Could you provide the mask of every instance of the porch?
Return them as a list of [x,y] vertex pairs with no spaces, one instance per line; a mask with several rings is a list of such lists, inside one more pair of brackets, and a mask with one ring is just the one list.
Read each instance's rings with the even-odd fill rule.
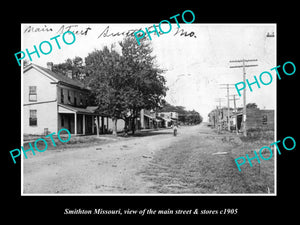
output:
[[82,135],[95,134],[97,133],[96,124],[98,121],[99,129],[99,133],[102,134],[107,133],[108,129],[108,125],[109,123],[108,118],[95,113],[97,107],[92,107],[80,108],[68,105],[58,104],[58,130],[65,128],[69,130],[71,134],[78,135]]

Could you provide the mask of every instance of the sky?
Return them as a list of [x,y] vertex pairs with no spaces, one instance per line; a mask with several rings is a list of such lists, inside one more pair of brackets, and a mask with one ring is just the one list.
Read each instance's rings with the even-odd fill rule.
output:
[[[184,106],[189,110],[193,109],[199,112],[206,122],[208,113],[219,105],[218,99],[222,97],[221,106],[227,106],[226,89],[222,89],[223,84],[234,84],[243,81],[243,68],[228,68],[234,65],[241,65],[241,63],[230,63],[229,60],[257,59],[257,62],[247,62],[246,65],[255,64],[259,66],[246,68],[246,78],[253,83],[255,75],[258,79],[261,72],[268,71],[274,76],[271,85],[261,85],[260,89],[254,84],[252,93],[247,86],[246,103],[256,103],[260,109],[276,109],[276,79],[275,71],[269,70],[276,66],[276,24],[193,24],[186,24],[182,22],[179,29],[176,23],[172,23],[171,32],[158,36],[151,33],[153,51],[157,65],[167,71],[163,74],[167,81],[168,91],[165,99],[171,104]],[[35,54],[31,55],[33,63],[46,67],[46,62],[61,63],[69,58],[73,59],[77,56],[84,58],[94,50],[115,44],[115,49],[120,50],[117,43],[123,39],[126,32],[130,32],[152,26],[152,24],[61,24],[22,24],[21,29],[22,42],[20,52],[26,49],[30,52],[34,50],[34,45],[38,48],[41,42],[48,41],[52,44],[52,52],[47,55],[40,54],[40,58]],[[76,39],[72,45],[66,45],[62,39],[62,34],[68,30],[74,31]],[[243,95],[236,101],[237,108],[243,106]],[[49,39],[58,35],[57,39],[62,49],[58,49],[55,40]],[[268,75],[261,77],[266,84],[269,80]],[[163,24],[162,29],[166,32],[169,28],[167,24]],[[73,40],[69,34],[65,36],[67,42]],[[236,89],[232,88],[229,95],[237,94]],[[49,51],[47,44],[42,44],[45,52]],[[233,101],[230,101],[230,107],[233,107]],[[180,34],[186,31],[187,36]]]

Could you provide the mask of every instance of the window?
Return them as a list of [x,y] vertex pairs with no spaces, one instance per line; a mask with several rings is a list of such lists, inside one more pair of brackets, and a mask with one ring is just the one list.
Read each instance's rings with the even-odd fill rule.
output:
[[37,87],[35,86],[29,86],[29,101],[37,101]]
[[61,101],[62,105],[64,102],[64,98],[63,89],[61,87]]
[[79,93],[79,105],[82,106],[83,105],[82,98],[82,93]]
[[74,97],[74,106],[77,106],[77,99],[78,98]]
[[263,115],[262,122],[263,125],[267,125],[267,115]]
[[67,93],[68,99],[68,104],[73,104],[71,102],[71,98],[70,91],[69,89]]
[[37,110],[30,110],[29,121],[29,125],[32,126],[37,126]]
[[64,117],[65,116],[61,115],[61,126],[64,127]]

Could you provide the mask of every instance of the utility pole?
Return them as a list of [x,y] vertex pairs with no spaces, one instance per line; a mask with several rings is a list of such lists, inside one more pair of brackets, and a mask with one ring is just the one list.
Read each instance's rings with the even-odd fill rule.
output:
[[[228,62],[233,63],[238,63],[242,62],[242,65],[234,66],[230,66],[230,68],[243,68],[243,81],[245,85],[246,83],[246,72],[245,68],[248,67],[252,67],[257,66],[259,65],[246,65],[245,62],[249,62],[258,61],[257,59],[243,59],[241,60],[231,60]],[[243,116],[244,136],[247,136],[246,121],[246,88],[244,88],[243,91]]]
[[229,95],[234,97],[233,98],[234,99],[229,99],[229,101],[234,101],[234,111],[236,115],[234,116],[236,117],[235,122],[236,133],[238,134],[237,118],[237,113],[236,104],[236,100],[240,100],[238,99],[236,99],[235,96],[238,96],[235,94],[233,95]]
[[225,100],[223,99],[225,98],[216,98],[215,101],[219,102],[219,108],[221,108],[221,101]]
[[233,84],[219,84],[222,85],[226,85],[226,88],[225,87],[221,87],[221,89],[228,89],[227,90],[227,123],[228,131],[230,131],[230,117],[229,106],[230,108],[229,101],[229,89],[234,89],[234,87],[232,86],[228,86],[231,85],[235,85]]
[[217,98],[214,100],[219,102],[219,110],[218,107],[217,108],[217,116],[218,128],[218,132],[220,129],[220,117],[219,119],[220,115],[220,112],[219,111],[221,108],[221,101],[225,99],[223,98]]

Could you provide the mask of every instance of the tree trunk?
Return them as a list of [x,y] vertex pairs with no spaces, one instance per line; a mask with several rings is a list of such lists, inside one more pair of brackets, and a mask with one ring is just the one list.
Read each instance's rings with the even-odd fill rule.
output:
[[129,120],[130,119],[126,118],[124,119],[125,123],[124,130],[124,135],[127,136],[128,136],[128,132]]
[[96,116],[96,127],[97,137],[99,137],[99,125],[98,116]]
[[117,136],[117,119],[116,118],[112,118],[113,124],[113,133],[112,134],[116,136]]
[[136,133],[135,132],[135,117],[132,117],[131,126],[132,134]]
[[104,124],[104,116],[101,116],[101,133],[104,134],[105,133]]

